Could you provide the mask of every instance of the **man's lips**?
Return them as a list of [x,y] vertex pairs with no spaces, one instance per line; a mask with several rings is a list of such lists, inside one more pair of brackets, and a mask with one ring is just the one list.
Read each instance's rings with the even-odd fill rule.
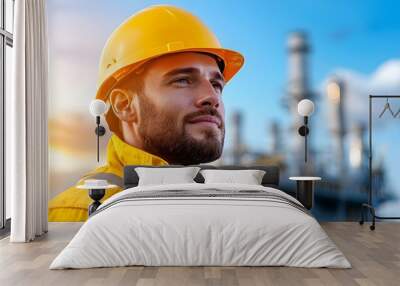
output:
[[208,122],[216,124],[220,129],[221,125],[221,120],[218,118],[214,116],[208,115],[200,115],[202,116],[198,116],[190,120],[189,119],[189,123],[197,123]]

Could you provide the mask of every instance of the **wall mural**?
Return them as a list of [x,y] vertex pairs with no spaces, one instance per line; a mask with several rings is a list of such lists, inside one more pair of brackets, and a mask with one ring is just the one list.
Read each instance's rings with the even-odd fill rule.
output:
[[[314,215],[323,220],[358,219],[362,203],[367,200],[368,182],[367,134],[368,98],[369,93],[399,93],[400,60],[394,44],[384,44],[384,37],[400,38],[396,29],[390,29],[390,22],[386,31],[357,31],[362,39],[355,37],[355,31],[343,29],[343,23],[356,26],[359,20],[346,16],[326,22],[319,17],[331,18],[325,6],[309,7],[290,0],[282,6],[262,1],[240,6],[228,5],[222,1],[208,5],[186,1],[172,1],[167,5],[157,5],[152,1],[52,1],[48,2],[50,58],[49,146],[50,154],[50,182],[49,221],[85,221],[88,216],[88,206],[93,202],[86,189],[77,188],[90,179],[105,179],[110,185],[103,199],[122,191],[124,165],[186,165],[199,164],[278,165],[281,173],[281,189],[293,194],[296,187],[290,176],[311,175],[323,178],[316,185]],[[391,215],[399,193],[395,188],[397,181],[392,167],[400,152],[390,144],[400,138],[392,132],[396,127],[382,116],[378,125],[376,149],[378,159],[373,167],[375,202],[383,213]],[[308,118],[307,161],[304,161],[304,139],[297,131],[305,122],[297,103],[306,98],[314,103],[314,114]],[[370,48],[355,57],[355,47],[362,47],[366,42]],[[104,136],[96,137],[95,126],[104,126]],[[348,11],[346,4],[335,4],[335,10]],[[383,38],[379,45],[374,43],[377,36]],[[308,17],[311,9],[321,11]],[[390,156],[385,155],[388,149],[392,150]],[[385,48],[384,58],[379,50]]]

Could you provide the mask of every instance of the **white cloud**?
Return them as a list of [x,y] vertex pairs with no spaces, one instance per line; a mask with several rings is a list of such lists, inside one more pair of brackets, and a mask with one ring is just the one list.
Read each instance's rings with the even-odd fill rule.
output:
[[389,60],[380,66],[372,76],[371,81],[372,88],[377,90],[382,93],[391,93],[395,92],[400,93],[400,60]]

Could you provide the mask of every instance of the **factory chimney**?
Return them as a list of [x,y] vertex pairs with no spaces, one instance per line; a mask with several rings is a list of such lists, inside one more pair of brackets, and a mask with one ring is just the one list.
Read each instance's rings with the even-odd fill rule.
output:
[[345,179],[348,170],[347,165],[347,157],[345,147],[345,137],[347,132],[345,122],[345,100],[344,96],[345,92],[345,85],[343,81],[336,77],[332,77],[328,82],[326,86],[326,92],[328,101],[329,109],[329,128],[332,135],[333,141],[333,150],[332,155],[335,159],[337,174],[340,178]]
[[304,99],[308,99],[313,100],[313,95],[309,87],[308,68],[308,57],[310,50],[310,46],[308,42],[307,35],[303,32],[294,32],[289,35],[287,46],[288,44],[289,62],[289,79],[287,89],[286,105],[289,109],[292,116],[292,121],[290,129],[290,140],[291,144],[290,149],[290,159],[291,173],[296,174],[303,174],[312,169],[313,159],[313,152],[312,139],[313,135],[312,122],[312,117],[310,118],[309,125],[311,131],[308,138],[309,154],[309,158],[307,166],[304,161],[304,138],[298,135],[298,128],[303,124],[303,118],[298,114],[297,107],[298,102]]

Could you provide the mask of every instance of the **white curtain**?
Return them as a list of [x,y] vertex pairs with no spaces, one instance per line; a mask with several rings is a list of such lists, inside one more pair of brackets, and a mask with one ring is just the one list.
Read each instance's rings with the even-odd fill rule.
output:
[[15,0],[13,60],[14,58],[13,83],[11,95],[6,97],[6,186],[11,192],[11,231],[10,242],[27,242],[32,240],[46,232],[48,228],[47,210],[48,194],[48,156],[47,123],[48,73],[48,62],[47,27],[45,0]]

